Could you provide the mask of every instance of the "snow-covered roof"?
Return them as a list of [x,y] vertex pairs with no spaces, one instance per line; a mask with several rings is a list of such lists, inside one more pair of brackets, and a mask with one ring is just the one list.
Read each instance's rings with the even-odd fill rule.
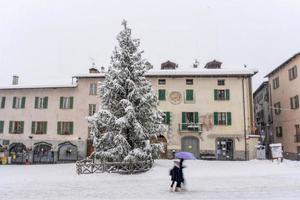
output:
[[0,90],[4,90],[17,89],[43,89],[60,88],[73,88],[77,87],[77,84],[66,84],[62,85],[14,85],[4,86],[0,86]]
[[[146,76],[150,77],[157,76],[251,76],[257,73],[258,71],[259,70],[251,69],[207,69],[191,68],[193,69],[179,70],[181,69],[169,70],[159,70],[155,69],[151,70],[146,73]],[[88,74],[81,74],[75,75],[72,77],[77,78],[96,78],[105,77],[105,73],[92,73]]]

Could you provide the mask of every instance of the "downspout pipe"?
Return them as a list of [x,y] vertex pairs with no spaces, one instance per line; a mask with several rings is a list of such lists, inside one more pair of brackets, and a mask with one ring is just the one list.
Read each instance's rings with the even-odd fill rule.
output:
[[246,127],[246,119],[245,104],[245,94],[244,83],[244,79],[245,79],[243,76],[242,81],[242,86],[243,102],[243,115],[244,131],[244,139],[245,145],[244,143],[245,147],[245,160],[249,160],[246,158],[248,157],[247,154],[247,143],[246,138],[247,140]]

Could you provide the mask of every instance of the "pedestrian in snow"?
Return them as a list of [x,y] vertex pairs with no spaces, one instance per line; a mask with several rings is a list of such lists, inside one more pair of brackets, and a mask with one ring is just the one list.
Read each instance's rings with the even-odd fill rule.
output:
[[[177,192],[181,190],[181,184],[184,180],[183,179],[182,169],[180,169],[180,162],[178,161],[174,161],[174,166],[170,172],[171,179],[172,183],[171,182],[170,190],[173,191]],[[175,190],[173,190],[174,184],[176,181],[176,185]]]

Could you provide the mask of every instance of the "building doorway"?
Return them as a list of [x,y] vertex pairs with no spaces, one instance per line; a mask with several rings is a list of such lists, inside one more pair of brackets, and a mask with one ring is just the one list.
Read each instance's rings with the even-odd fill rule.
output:
[[77,146],[73,144],[70,142],[65,142],[60,144],[59,143],[58,152],[58,160],[61,161],[70,162],[78,160],[78,150]]
[[17,164],[22,164],[26,163],[26,159],[28,156],[28,154],[26,150],[26,146],[22,143],[12,143],[9,148],[9,155],[12,156],[12,163]]
[[191,136],[186,136],[181,139],[181,147],[182,151],[185,151],[193,153],[196,158],[199,158],[199,139],[195,137]]
[[219,160],[233,160],[233,139],[229,138],[217,138],[217,150],[216,148],[217,158]]
[[39,142],[41,143],[36,143],[34,148],[33,155],[33,163],[38,163],[42,164],[47,163],[54,163],[54,151],[52,149],[52,145],[48,143],[44,142]]

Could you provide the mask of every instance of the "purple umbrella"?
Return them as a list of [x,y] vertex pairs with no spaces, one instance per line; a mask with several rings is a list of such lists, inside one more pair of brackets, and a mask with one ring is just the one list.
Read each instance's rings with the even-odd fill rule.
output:
[[184,152],[183,151],[175,153],[175,157],[180,159],[191,160],[195,160],[196,159],[194,155],[195,154],[193,154],[189,152]]

